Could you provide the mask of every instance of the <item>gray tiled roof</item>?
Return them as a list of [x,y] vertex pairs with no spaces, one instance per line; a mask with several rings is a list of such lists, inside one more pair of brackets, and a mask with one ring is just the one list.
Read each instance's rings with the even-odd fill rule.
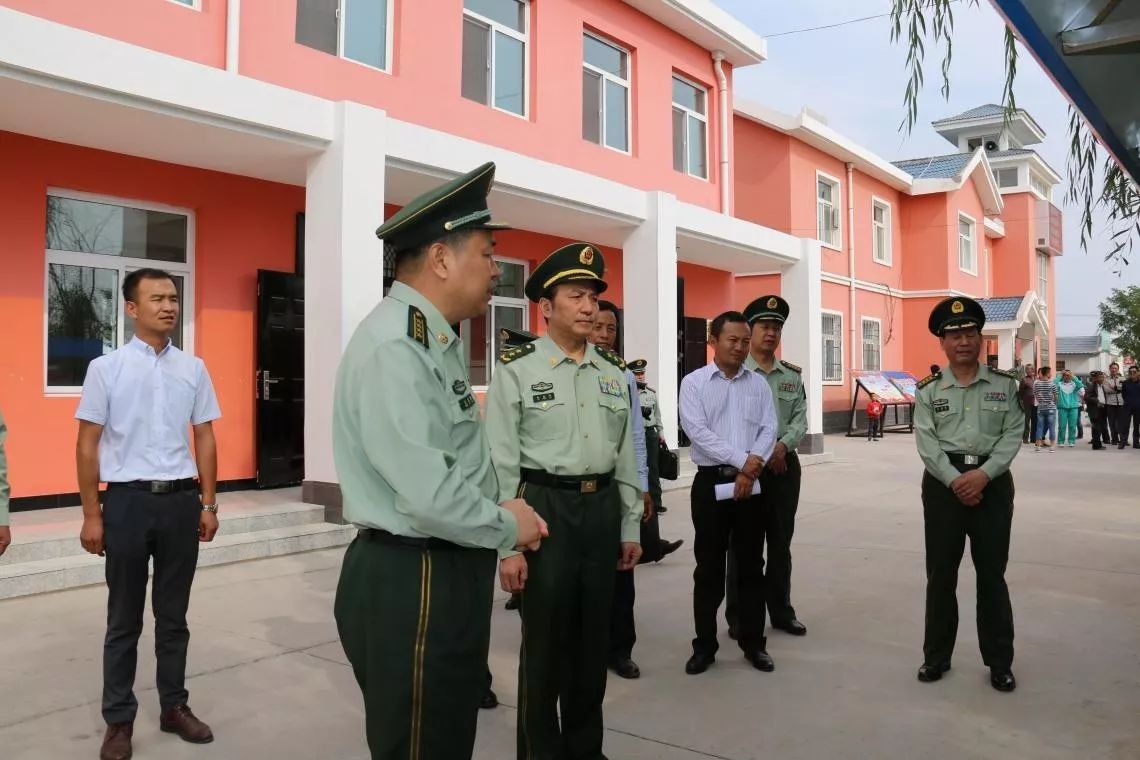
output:
[[979,299],[979,303],[983,308],[987,323],[994,322],[1003,322],[1015,319],[1025,297],[998,297],[1000,298]]
[[1056,340],[1056,354],[1095,354],[1099,353],[1101,346],[1101,336],[1097,335],[1091,336],[1074,336],[1064,337],[1058,336]]
[[933,122],[939,124],[982,118],[997,116],[1001,116],[1004,112],[1003,106],[994,104],[986,104],[966,111],[957,115],[944,118]]
[[948,155],[913,159],[891,162],[896,166],[909,174],[916,179],[926,178],[945,179],[956,178],[973,156],[969,153],[957,153]]

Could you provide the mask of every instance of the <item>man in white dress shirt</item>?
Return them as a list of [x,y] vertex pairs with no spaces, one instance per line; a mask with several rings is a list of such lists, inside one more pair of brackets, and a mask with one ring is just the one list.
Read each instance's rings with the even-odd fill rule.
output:
[[[763,503],[753,489],[774,448],[779,424],[767,379],[742,365],[749,353],[750,330],[743,313],[726,311],[711,323],[709,343],[714,349],[714,362],[684,377],[680,390],[680,415],[682,426],[691,441],[690,455],[698,470],[691,489],[691,505],[695,531],[694,614],[696,634],[686,673],[701,674],[714,662],[717,649],[717,612],[725,594],[725,562],[730,542],[737,558],[740,607],[738,642],[750,664],[761,671],[772,671],[775,665],[766,651],[763,563],[764,528]],[[731,498],[717,500],[716,485],[731,484]]]
[[[79,421],[77,471],[84,518],[79,540],[88,552],[106,557],[108,612],[104,647],[102,713],[107,726],[100,754],[101,760],[125,760],[131,756],[131,738],[138,705],[133,692],[139,638],[142,628],[150,558],[154,564],[153,597],[157,689],[161,707],[160,728],[194,744],[213,741],[212,731],[189,709],[185,673],[189,635],[186,616],[200,543],[211,541],[218,529],[216,494],[217,456],[212,421],[221,416],[211,380],[202,360],[183,353],[170,342],[179,317],[178,293],[172,276],[158,269],[140,269],[128,275],[122,284],[127,314],[134,320],[135,336],[125,346],[90,362],[76,416]],[[98,483],[108,483],[104,502],[100,506]],[[196,466],[190,447],[191,427],[198,461]]]

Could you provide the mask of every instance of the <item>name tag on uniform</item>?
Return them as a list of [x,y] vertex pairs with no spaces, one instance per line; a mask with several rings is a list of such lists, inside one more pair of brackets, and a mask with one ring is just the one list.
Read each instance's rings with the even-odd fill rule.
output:
[[618,397],[622,397],[623,384],[621,380],[613,378],[599,378],[599,386],[602,393],[608,395]]
[[779,390],[783,392],[794,392],[795,388],[795,383],[789,382],[781,382],[779,386]]
[[989,402],[1007,402],[1007,394],[1004,392],[998,392],[986,392],[984,395],[984,401]]
[[475,405],[476,401],[473,395],[469,394],[461,399],[459,403],[461,410],[466,411]]
[[538,402],[551,401],[555,400],[555,393],[543,393],[541,394],[537,394],[533,396],[533,402],[537,403]]

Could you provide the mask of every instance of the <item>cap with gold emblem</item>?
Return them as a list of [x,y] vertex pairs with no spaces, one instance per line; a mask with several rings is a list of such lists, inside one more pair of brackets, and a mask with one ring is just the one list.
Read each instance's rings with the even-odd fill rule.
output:
[[500,343],[503,349],[514,348],[530,343],[538,339],[538,336],[526,331],[509,328],[500,328],[499,333]]
[[766,295],[758,298],[749,303],[744,312],[745,317],[749,325],[759,321],[773,321],[784,323],[790,312],[790,306],[784,299],[776,295]]
[[527,281],[525,287],[525,295],[531,301],[538,302],[550,288],[558,284],[575,281],[590,281],[595,283],[599,294],[605,291],[607,286],[603,279],[605,269],[603,256],[597,247],[589,243],[575,242],[556,250],[537,266]]
[[646,359],[636,359],[627,363],[627,368],[635,374],[641,374],[646,371],[648,363]]
[[966,297],[949,297],[935,305],[930,315],[928,325],[930,332],[939,337],[944,336],[945,332],[970,328],[981,330],[985,323],[985,315],[983,307],[976,300]]
[[411,201],[376,230],[376,235],[398,252],[410,251],[455,232],[469,230],[504,230],[513,229],[508,225],[492,221],[487,199],[495,175],[495,163],[488,162],[474,170],[417,197]]

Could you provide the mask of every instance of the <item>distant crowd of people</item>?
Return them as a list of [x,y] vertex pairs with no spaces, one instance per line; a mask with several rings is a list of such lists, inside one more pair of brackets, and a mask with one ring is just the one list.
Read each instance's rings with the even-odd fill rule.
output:
[[1112,445],[1124,450],[1129,444],[1130,429],[1132,447],[1140,450],[1140,366],[1130,365],[1127,376],[1122,374],[1118,363],[1112,362],[1107,374],[1102,370],[1094,370],[1083,378],[1064,368],[1059,377],[1054,377],[1051,367],[1036,368],[1028,364],[1020,381],[1019,390],[1025,415],[1023,443],[1034,444],[1035,452],[1046,451],[1053,452],[1058,447],[1075,447],[1076,440],[1085,438],[1082,412],[1086,412],[1090,431],[1090,444],[1094,450],[1103,450]]

